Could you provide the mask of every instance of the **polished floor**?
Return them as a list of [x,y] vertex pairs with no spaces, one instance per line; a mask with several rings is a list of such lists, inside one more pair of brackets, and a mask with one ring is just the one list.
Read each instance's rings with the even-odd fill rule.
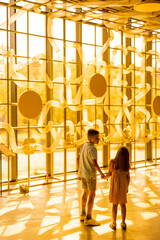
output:
[[76,180],[63,183],[57,183],[30,188],[30,193],[26,195],[20,194],[18,190],[6,193],[3,194],[0,200],[0,239],[3,240],[43,240],[48,240],[52,239],[57,240],[100,240],[104,239],[123,240],[160,240],[160,166],[152,166],[131,171],[131,182],[128,195],[127,212],[127,220],[126,220],[128,227],[126,231],[120,229],[121,216],[120,215],[120,211],[118,211],[117,231],[114,231],[109,228],[109,224],[111,221],[111,205],[108,201],[109,181],[98,179],[98,186],[93,213],[93,217],[101,222],[101,226],[94,227],[84,226],[84,224],[79,221],[79,217],[82,191],[80,182]]

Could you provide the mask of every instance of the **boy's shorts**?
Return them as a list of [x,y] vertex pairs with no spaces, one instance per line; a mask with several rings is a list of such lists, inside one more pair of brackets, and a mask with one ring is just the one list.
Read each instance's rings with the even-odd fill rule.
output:
[[84,189],[88,189],[90,191],[95,191],[96,189],[96,181],[97,183],[96,179],[91,178],[91,179],[82,178],[82,188]]

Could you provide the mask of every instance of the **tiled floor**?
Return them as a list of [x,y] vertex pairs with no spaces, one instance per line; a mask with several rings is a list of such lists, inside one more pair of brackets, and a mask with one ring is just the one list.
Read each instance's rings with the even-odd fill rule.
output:
[[53,185],[49,184],[49,185],[34,187],[30,188],[30,193],[26,196],[19,194],[19,192],[13,191],[9,193],[4,193],[0,200],[0,240],[22,240],[37,240],[42,239],[47,240],[51,239],[58,240],[96,240],[101,239],[134,240],[160,240],[160,166],[157,167],[143,168],[131,171],[131,182],[128,195],[127,212],[127,223],[128,227],[126,231],[122,231],[120,228],[120,224],[121,220],[120,211],[118,213],[118,227],[116,231],[114,231],[109,228],[109,224],[111,221],[111,205],[108,200],[109,183],[105,180],[98,179],[98,188],[93,213],[93,217],[101,222],[101,226],[93,227],[85,226],[79,220],[80,206],[82,190],[80,181],[69,181],[65,183],[57,183]]

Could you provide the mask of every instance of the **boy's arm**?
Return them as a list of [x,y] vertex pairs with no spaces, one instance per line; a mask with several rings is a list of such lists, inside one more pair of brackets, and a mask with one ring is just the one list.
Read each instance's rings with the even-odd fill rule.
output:
[[77,171],[79,168],[79,154],[76,160],[77,166]]
[[101,170],[97,162],[97,159],[93,159],[93,162],[94,166],[96,169],[100,174],[103,179],[105,175],[104,174]]
[[[77,171],[79,168],[79,154],[76,160],[77,166]],[[78,176],[78,180],[81,180],[80,176],[79,178]]]

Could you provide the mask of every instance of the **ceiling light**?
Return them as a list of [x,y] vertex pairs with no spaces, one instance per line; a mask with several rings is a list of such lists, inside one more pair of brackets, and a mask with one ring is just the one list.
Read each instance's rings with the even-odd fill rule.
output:
[[150,0],[151,1],[147,0],[142,0],[141,3],[138,4],[134,6],[134,10],[141,12],[151,12],[160,11],[160,1],[156,1]]

